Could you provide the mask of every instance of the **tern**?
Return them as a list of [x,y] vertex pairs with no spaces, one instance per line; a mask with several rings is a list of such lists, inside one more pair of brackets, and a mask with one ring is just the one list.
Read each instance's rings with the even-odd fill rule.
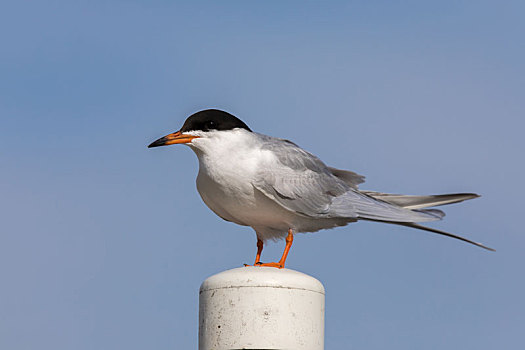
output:
[[[198,157],[199,167],[196,183],[198,191],[203,201],[213,212],[226,221],[253,228],[257,238],[257,251],[254,266],[266,266],[283,268],[296,233],[311,232],[342,226],[362,220],[406,226],[455,238],[489,250],[493,249],[460,236],[422,225],[417,223],[439,220],[445,215],[441,210],[427,208],[459,202],[480,196],[473,193],[464,193],[433,195],[402,195],[360,190],[357,186],[364,182],[364,177],[354,172],[329,167],[317,157],[290,141],[253,132],[244,122],[227,112],[215,109],[208,109],[197,112],[188,117],[179,131],[167,135],[150,144],[148,148],[176,144],[188,145]],[[283,239],[287,242],[281,259],[277,262],[262,263],[260,259],[264,245],[268,240]]]

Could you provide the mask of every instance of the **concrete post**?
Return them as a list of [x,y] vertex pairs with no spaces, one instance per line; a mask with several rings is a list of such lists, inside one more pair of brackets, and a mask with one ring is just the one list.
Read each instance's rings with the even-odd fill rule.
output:
[[267,267],[243,267],[225,271],[210,277],[203,282],[200,288],[199,305],[199,350],[245,349],[301,349],[320,350],[324,348],[324,323],[325,293],[323,285],[315,278],[293,270]]

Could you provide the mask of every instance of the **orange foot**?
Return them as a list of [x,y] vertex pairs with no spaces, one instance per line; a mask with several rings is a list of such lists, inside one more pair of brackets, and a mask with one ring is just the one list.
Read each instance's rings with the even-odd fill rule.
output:
[[253,266],[268,267],[273,267],[281,269],[284,268],[284,263],[276,262],[264,263],[259,262]]
[[250,266],[261,267],[273,267],[281,269],[284,268],[284,265],[280,263],[276,262],[266,263],[258,262],[253,265],[247,264],[242,264],[246,267]]

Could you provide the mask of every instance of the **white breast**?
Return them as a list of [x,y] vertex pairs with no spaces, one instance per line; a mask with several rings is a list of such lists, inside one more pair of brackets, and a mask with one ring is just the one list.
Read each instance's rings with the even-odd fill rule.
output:
[[292,226],[293,215],[255,189],[252,184],[259,167],[271,161],[272,155],[266,151],[261,150],[256,136],[244,130],[234,130],[226,132],[217,132],[213,135],[193,140],[191,147],[199,157],[199,171],[197,179],[197,188],[205,204],[219,216],[226,220],[242,225],[253,227],[256,231],[275,232],[271,235],[286,235],[286,230]]

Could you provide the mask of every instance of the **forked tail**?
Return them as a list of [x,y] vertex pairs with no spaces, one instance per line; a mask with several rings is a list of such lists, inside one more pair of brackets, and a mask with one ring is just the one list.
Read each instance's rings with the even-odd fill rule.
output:
[[[407,195],[391,194],[369,191],[359,191],[378,200],[394,205],[424,213],[445,216],[442,211],[435,209],[422,209],[425,208],[455,203],[479,197],[479,195],[472,193],[465,193],[421,196],[417,195]],[[360,219],[370,221],[381,222],[410,227],[435,233],[463,241],[491,251],[495,251],[495,249],[486,246],[482,244],[454,234],[433,228],[420,225],[413,222],[404,222],[366,218],[361,217]]]

